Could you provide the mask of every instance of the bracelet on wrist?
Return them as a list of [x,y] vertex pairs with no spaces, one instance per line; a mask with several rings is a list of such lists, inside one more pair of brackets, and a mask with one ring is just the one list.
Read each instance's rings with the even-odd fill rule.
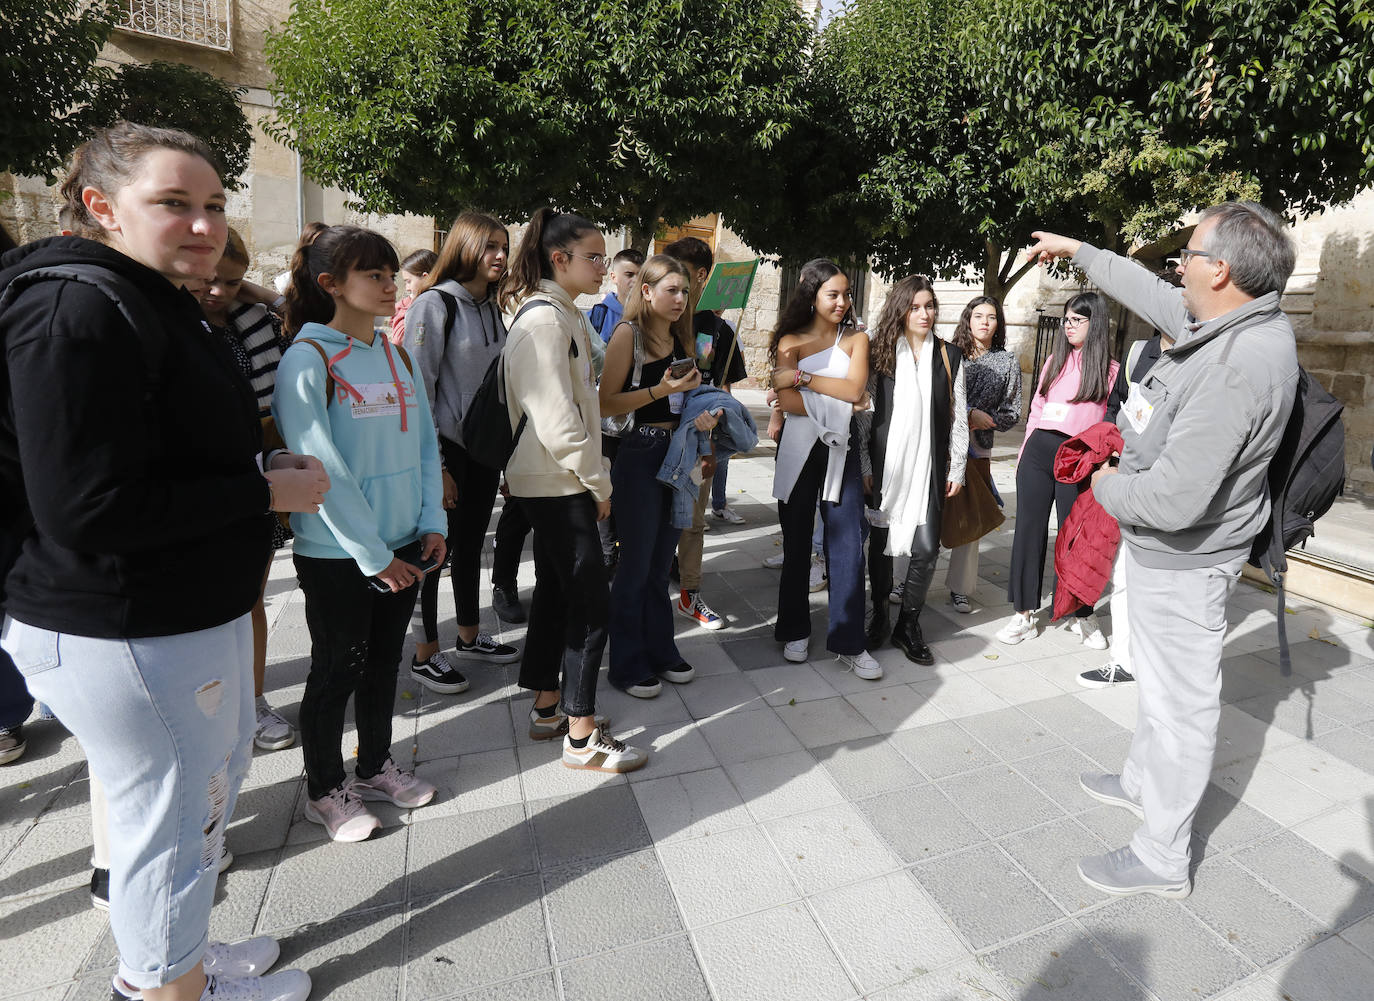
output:
[[647,387],[650,397],[651,401],[656,401],[656,398],[654,394],[654,390],[652,386]]
[[798,369],[794,373],[794,379],[792,388],[796,389],[802,385],[802,371]]

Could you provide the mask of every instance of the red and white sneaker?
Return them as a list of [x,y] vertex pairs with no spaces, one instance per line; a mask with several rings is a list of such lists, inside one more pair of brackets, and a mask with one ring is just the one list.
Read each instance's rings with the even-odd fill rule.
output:
[[436,787],[425,780],[417,777],[412,771],[401,770],[389,756],[380,772],[368,778],[357,777],[352,784],[353,792],[363,800],[389,802],[401,808],[416,808],[428,804],[436,795]]
[[693,620],[706,629],[717,630],[725,627],[725,621],[706,604],[702,599],[699,591],[682,590],[676,606],[678,612],[688,618]]

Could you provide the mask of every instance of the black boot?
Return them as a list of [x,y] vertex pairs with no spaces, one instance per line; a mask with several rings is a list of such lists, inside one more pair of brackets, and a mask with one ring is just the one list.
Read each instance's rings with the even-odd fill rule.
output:
[[874,604],[869,616],[865,634],[865,649],[870,652],[875,652],[883,647],[888,641],[891,630],[887,608],[881,604]]
[[902,651],[909,661],[922,665],[933,665],[934,661],[932,653],[924,641],[919,623],[918,613],[909,612],[904,608],[899,615],[894,626],[892,638],[893,645]]

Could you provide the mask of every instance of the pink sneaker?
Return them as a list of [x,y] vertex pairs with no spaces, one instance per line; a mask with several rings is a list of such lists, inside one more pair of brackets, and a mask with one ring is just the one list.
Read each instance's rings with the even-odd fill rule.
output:
[[303,814],[307,820],[325,826],[331,840],[343,842],[359,842],[367,839],[373,831],[380,828],[381,821],[368,810],[353,792],[349,784],[345,783],[318,799],[308,801]]
[[432,800],[436,792],[436,786],[418,777],[412,771],[402,771],[389,756],[381,771],[368,778],[356,777],[352,785],[353,792],[363,800],[374,801],[386,801],[403,808],[414,808],[424,806]]

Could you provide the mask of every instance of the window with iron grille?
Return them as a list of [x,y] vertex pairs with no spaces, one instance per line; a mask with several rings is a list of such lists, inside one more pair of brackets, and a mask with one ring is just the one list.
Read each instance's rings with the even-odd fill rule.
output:
[[123,30],[170,40],[227,51],[232,49],[231,0],[122,0],[118,26]]

